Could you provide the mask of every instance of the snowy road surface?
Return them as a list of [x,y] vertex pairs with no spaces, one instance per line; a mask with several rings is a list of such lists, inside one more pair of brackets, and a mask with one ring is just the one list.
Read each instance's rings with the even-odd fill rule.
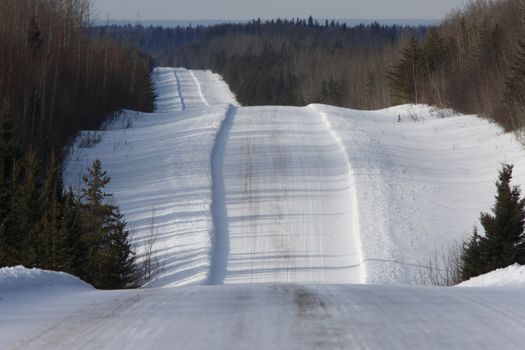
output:
[[229,251],[221,255],[226,259],[224,277],[215,282],[234,283],[270,282],[362,283],[364,279],[361,260],[358,232],[353,232],[352,197],[346,155],[329,133],[318,112],[312,109],[285,107],[254,107],[237,109],[234,116],[235,120],[229,133],[222,167],[228,228],[227,232]]
[[0,285],[0,349],[114,349],[118,348],[185,349],[313,349],[317,348],[364,349],[521,349],[525,339],[523,288],[437,288],[407,285],[428,283],[428,259],[468,236],[482,211],[488,211],[493,200],[494,184],[501,161],[515,164],[515,183],[525,185],[525,153],[513,134],[504,134],[499,127],[475,116],[454,115],[425,106],[402,106],[367,112],[317,105],[302,107],[240,107],[221,77],[208,71],[160,68],[153,73],[158,96],[156,113],[124,112],[100,131],[84,131],[70,150],[64,176],[65,184],[78,188],[80,176],[96,157],[112,177],[109,187],[133,231],[133,243],[140,261],[153,233],[153,254],[160,268],[142,290],[105,292],[48,286],[13,290]]
[[18,303],[16,312],[0,313],[0,348],[5,349],[202,349],[501,349],[522,349],[525,337],[523,289],[446,288],[356,285],[249,284],[243,285],[201,286],[106,292],[89,290],[74,291],[35,302],[36,295],[13,295],[0,292],[4,303]]

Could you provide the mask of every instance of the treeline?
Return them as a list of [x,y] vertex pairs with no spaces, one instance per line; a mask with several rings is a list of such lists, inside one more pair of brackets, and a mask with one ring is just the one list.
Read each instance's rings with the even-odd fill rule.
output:
[[108,36],[124,41],[135,43],[145,52],[151,54],[158,65],[211,69],[223,75],[241,103],[247,105],[280,104],[299,105],[318,102],[353,108],[372,109],[403,103],[425,103],[442,107],[449,107],[464,113],[475,113],[494,119],[507,130],[517,130],[525,125],[525,2],[521,0],[476,0],[469,3],[465,9],[451,14],[438,26],[413,28],[398,26],[382,26],[376,23],[351,27],[333,21],[320,23],[311,18],[307,20],[300,19],[263,21],[257,20],[244,24],[227,24],[205,27],[170,28],[131,26],[109,26],[94,28],[93,35],[97,37]]
[[419,41],[415,38],[408,40],[404,45],[401,57],[390,72],[390,82],[391,92],[398,102],[419,102],[446,107],[451,107],[461,112],[480,114],[494,119],[507,130],[515,130],[525,126],[525,2],[521,0],[505,0],[497,1],[480,0],[472,2],[462,11],[452,14],[438,27],[431,31],[423,41]]
[[168,28],[132,26],[109,26],[94,28],[93,33],[96,37],[109,36],[119,40],[136,43],[143,51],[153,55],[156,65],[177,66],[199,69],[210,69],[221,74],[243,105],[263,105],[272,104],[301,105],[318,102],[348,107],[368,109],[383,107],[391,104],[391,98],[387,89],[389,68],[398,57],[402,38],[410,36],[422,38],[427,29],[423,27],[383,26],[377,23],[352,27],[334,21],[319,23],[311,17],[306,20],[302,19],[262,21],[257,20],[244,24],[225,24],[208,27]]
[[85,34],[90,18],[89,0],[1,0],[0,5],[0,106],[9,105],[17,144],[25,148],[30,145],[39,152],[41,159],[45,159],[53,149],[58,153],[81,129],[97,129],[108,115],[122,108],[149,111],[153,106],[153,92],[149,77],[151,61],[125,43],[118,43],[106,37],[92,38]]
[[60,165],[56,156],[52,153],[45,174],[40,174],[37,153],[30,148],[24,155],[16,145],[8,108],[3,108],[0,115],[0,266],[10,266],[22,264],[27,267],[37,267],[45,269],[69,272],[100,288],[121,288],[133,285],[137,278],[133,254],[130,247],[126,225],[118,208],[107,201],[111,195],[103,191],[110,179],[101,168],[100,162],[96,161],[83,178],[83,185],[80,196],[75,195],[71,189],[64,194],[62,183]]
[[19,264],[73,273],[99,288],[118,288],[130,286],[137,276],[124,222],[116,206],[112,205],[103,189],[109,180],[98,164],[94,164],[85,179],[81,195],[77,196],[63,189],[60,167],[64,148],[81,129],[96,129],[113,113],[124,108],[147,111],[152,110],[154,96],[150,76],[151,60],[126,43],[118,43],[108,37],[92,38],[87,31],[90,11],[88,0],[1,0],[0,5],[0,267]]

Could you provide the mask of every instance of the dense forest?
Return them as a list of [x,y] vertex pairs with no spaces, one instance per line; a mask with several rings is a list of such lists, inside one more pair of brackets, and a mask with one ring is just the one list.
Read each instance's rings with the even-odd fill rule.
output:
[[[63,193],[60,167],[64,148],[76,135],[79,130],[99,128],[103,121],[122,108],[150,111],[153,107],[153,93],[150,77],[151,60],[126,43],[118,43],[108,38],[92,38],[87,31],[90,21],[90,0],[1,0],[0,5],[0,266],[23,264],[27,267],[37,267],[71,272],[100,288],[122,287],[130,284],[132,257],[124,222],[116,207],[110,205],[103,188],[108,181],[99,164],[95,164],[86,177],[82,194]],[[98,266],[88,271],[87,266]]]
[[475,113],[494,119],[509,131],[521,128],[525,122],[525,12],[525,2],[521,0],[477,0],[469,3],[463,10],[452,13],[437,27],[422,27],[382,26],[376,23],[351,27],[333,21],[320,23],[313,19],[302,19],[262,21],[257,20],[244,24],[227,24],[205,27],[171,28],[131,26],[102,26],[91,30],[96,37],[112,37],[121,41],[136,43],[142,51],[152,55],[157,65],[210,69],[222,74],[243,105],[281,104],[300,105],[317,102],[362,109],[374,109],[402,103],[425,103],[442,107],[449,107],[465,113]]
[[[440,26],[429,32],[425,42],[431,42],[431,50],[425,50],[425,46],[415,40],[408,40],[404,45],[400,59],[393,67],[391,73],[391,82],[392,92],[400,102],[421,102],[434,105],[450,107],[465,113],[476,113],[494,119],[508,130],[515,130],[523,127],[525,122],[525,2],[521,0],[510,0],[492,1],[480,0],[472,2],[463,10],[450,15]],[[433,52],[426,56],[425,52]]]
[[263,105],[272,104],[301,105],[317,102],[364,109],[375,108],[390,105],[392,101],[387,89],[389,67],[397,59],[403,38],[411,36],[422,38],[426,31],[426,27],[383,26],[377,23],[352,27],[333,21],[320,23],[310,17],[307,21],[303,19],[262,21],[255,20],[245,24],[225,24],[208,27],[171,28],[132,26],[108,26],[93,28],[93,34],[98,37],[109,36],[119,40],[136,43],[142,50],[153,56],[156,65],[167,66],[183,66],[189,68],[210,69],[221,74],[243,105]]

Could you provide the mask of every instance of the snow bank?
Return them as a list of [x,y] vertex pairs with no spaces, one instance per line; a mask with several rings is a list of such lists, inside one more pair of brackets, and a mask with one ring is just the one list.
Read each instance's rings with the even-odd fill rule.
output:
[[513,184],[525,185],[525,154],[522,146],[511,133],[505,133],[499,126],[484,119],[471,115],[460,115],[423,105],[404,105],[377,111],[361,111],[325,106],[317,107],[326,113],[329,121],[342,140],[354,174],[360,232],[366,275],[366,283],[429,284],[427,268],[429,260],[469,237],[475,224],[479,227],[479,212],[489,211],[494,201],[496,179],[502,162],[514,163]]
[[49,271],[35,268],[29,269],[22,266],[17,266],[15,267],[5,267],[0,269],[0,291],[17,291],[25,289],[33,289],[45,287],[63,287],[79,289],[89,289],[94,287],[76,277],[66,273]]
[[458,285],[458,287],[525,287],[525,266],[515,264],[505,268],[499,269],[480,276],[475,277]]

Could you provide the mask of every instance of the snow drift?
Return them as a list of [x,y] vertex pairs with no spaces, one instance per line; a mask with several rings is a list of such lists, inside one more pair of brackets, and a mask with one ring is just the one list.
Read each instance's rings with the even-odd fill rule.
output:
[[506,268],[498,269],[489,273],[475,277],[458,285],[460,287],[521,287],[521,288],[525,287],[525,267],[518,264],[514,264]]
[[27,289],[55,288],[60,289],[90,289],[94,287],[76,277],[62,272],[56,272],[38,269],[35,268],[29,269],[22,266],[17,266],[15,267],[8,267],[0,268],[0,292],[7,292],[11,291],[16,292]]

